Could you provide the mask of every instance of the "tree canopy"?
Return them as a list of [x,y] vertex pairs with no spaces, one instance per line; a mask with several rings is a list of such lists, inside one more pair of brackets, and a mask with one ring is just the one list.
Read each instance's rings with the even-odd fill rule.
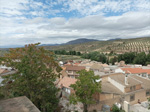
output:
[[150,97],[148,99],[148,104],[149,102],[148,106],[149,111],[150,109]]
[[87,108],[88,104],[96,103],[95,102],[95,101],[93,97],[94,94],[102,92],[101,91],[101,83],[97,81],[99,80],[100,82],[100,78],[99,76],[95,76],[93,71],[89,71],[89,72],[85,70],[80,71],[78,73],[80,74],[78,78],[77,77],[77,81],[76,84],[72,84],[71,87],[75,90],[75,94],[72,94],[70,97],[70,102],[76,104],[74,103],[81,102],[82,102],[84,106],[84,111],[87,112]]
[[2,82],[4,86],[2,88],[2,94],[6,97],[26,96],[43,112],[53,112],[56,108],[58,104],[59,100],[56,96],[58,91],[56,87],[54,82],[56,81],[57,76],[58,76],[61,69],[55,61],[54,61],[52,52],[48,51],[41,47],[37,47],[38,44],[30,44],[25,46],[25,48],[22,48],[10,49],[10,51],[5,57],[5,64],[6,66],[14,68],[16,71],[16,73],[11,75],[4,76],[4,81]]
[[86,53],[82,55],[82,58],[89,59],[100,62],[105,63],[106,63],[107,59],[105,55],[103,53],[95,52],[89,52],[91,53]]

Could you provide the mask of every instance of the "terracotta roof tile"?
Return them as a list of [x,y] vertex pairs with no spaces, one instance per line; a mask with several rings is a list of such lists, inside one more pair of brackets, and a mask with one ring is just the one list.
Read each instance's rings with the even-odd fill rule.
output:
[[75,84],[77,80],[78,79],[68,78],[70,77],[65,77],[63,78],[62,78],[58,84],[59,86],[63,85],[65,87],[69,88],[71,84]]
[[68,70],[79,71],[85,69],[85,67],[83,66],[66,66],[66,70]]
[[120,68],[127,73],[138,74],[142,73],[146,73],[150,74],[150,69],[146,69],[138,68]]
[[127,77],[123,74],[118,74],[116,75],[110,75],[109,77],[114,80],[118,82],[119,83],[124,86],[128,86],[128,87],[136,85],[141,84],[141,82],[135,79],[130,76],[128,76],[128,81],[129,85],[125,85],[125,77]]
[[26,97],[24,96],[20,96],[22,97],[18,97],[4,100],[0,100],[0,112],[40,112],[38,108]]

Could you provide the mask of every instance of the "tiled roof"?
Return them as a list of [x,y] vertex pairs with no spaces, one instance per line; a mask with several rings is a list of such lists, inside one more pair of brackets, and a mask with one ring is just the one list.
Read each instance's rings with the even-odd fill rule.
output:
[[146,69],[138,68],[120,68],[127,73],[138,74],[142,73],[146,73],[150,74],[150,69]]
[[4,72],[5,70],[6,69],[1,69],[0,67],[0,74]]
[[92,65],[91,68],[92,69],[98,69],[99,70],[103,68],[102,64],[98,64],[96,63]]
[[123,74],[118,74],[114,75],[110,75],[109,77],[119,83],[124,86],[130,86],[128,87],[136,85],[141,84],[141,82],[130,76],[128,76],[128,85],[125,85],[125,77],[127,77]]
[[66,70],[79,71],[85,69],[85,67],[81,66],[74,66],[70,65],[72,66],[66,66]]
[[150,79],[146,79],[139,76],[133,75],[132,77],[142,82],[142,87],[145,89],[150,89]]
[[10,72],[12,71],[5,69],[1,69],[0,67],[0,74],[4,74]]
[[65,77],[61,79],[58,84],[59,86],[63,85],[62,86],[69,88],[71,84],[75,84],[77,80],[78,79],[68,78],[70,77]]
[[4,100],[0,100],[0,112],[41,112],[39,110],[27,97],[23,96],[22,97],[18,97]]
[[122,92],[116,87],[109,82],[107,81],[103,81],[103,79],[101,84],[102,86],[102,92],[110,93],[123,94],[123,92]]

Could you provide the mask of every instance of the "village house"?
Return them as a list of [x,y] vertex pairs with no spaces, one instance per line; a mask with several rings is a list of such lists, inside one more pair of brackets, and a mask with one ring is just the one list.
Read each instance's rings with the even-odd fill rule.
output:
[[0,86],[2,86],[2,84],[1,84],[3,80],[2,76],[10,75],[16,73],[16,71],[12,69],[2,68],[0,68]]
[[115,73],[119,73],[132,74],[138,75],[142,77],[149,78],[150,80],[150,69],[136,68],[119,68],[115,70]]
[[[89,106],[89,110],[91,110],[91,111],[95,109],[98,110],[102,110],[104,105],[105,107],[106,105],[110,107],[114,104],[116,103],[121,104],[123,109],[124,109],[128,112],[129,112],[129,107],[134,104],[141,103],[139,102],[147,101],[147,98],[150,97],[150,80],[148,79],[146,79],[136,75],[133,75],[127,76],[121,73],[118,73],[114,74],[102,76],[102,83],[101,81],[102,87],[102,93],[95,95],[95,98],[97,102],[97,104],[91,105]],[[125,104],[126,101],[129,105],[128,107],[124,106]]]
[[82,66],[78,66],[68,65],[69,66],[64,66],[66,67],[65,72],[66,72],[68,77],[75,78],[77,78],[79,75],[77,72],[85,69],[86,68]]
[[66,76],[64,77],[58,82],[57,87],[61,89],[61,93],[60,97],[69,98],[69,96],[75,91],[69,86],[72,84],[76,84],[74,83],[78,80],[73,78],[67,77]]
[[90,69],[91,70],[95,72],[102,72],[104,70],[104,66],[103,68],[102,64],[100,64],[96,63],[92,65]]

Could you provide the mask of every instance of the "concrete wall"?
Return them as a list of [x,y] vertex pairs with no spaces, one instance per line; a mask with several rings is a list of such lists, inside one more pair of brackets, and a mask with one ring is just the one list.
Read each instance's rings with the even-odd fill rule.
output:
[[122,69],[118,68],[119,69],[115,69],[115,73],[125,73]]
[[[130,103],[131,105],[136,104],[138,103],[138,99],[141,101],[139,102],[147,101],[147,98],[150,97],[150,96],[146,96],[146,91],[144,90],[140,90],[142,91],[133,92],[127,95],[126,95],[124,100]],[[130,97],[133,93],[135,95],[135,99],[132,101],[130,101]]]
[[108,81],[108,76],[106,76],[104,77],[103,75],[102,80],[104,82]]
[[138,90],[140,90],[142,88],[141,85],[142,84],[139,84],[135,86],[135,90],[132,90],[131,92],[130,87],[126,87],[125,90],[126,93],[132,92]]
[[124,93],[125,92],[124,88],[126,87],[122,85],[109,77],[108,76],[108,81],[116,87],[121,91]]
[[100,98],[99,101],[104,101],[105,100],[112,99],[113,98],[113,94],[100,94]]
[[100,101],[99,103],[88,106],[88,110],[91,111],[95,110],[99,111],[102,110],[102,106],[106,104],[107,106],[108,104],[111,108],[113,105],[113,104],[117,103],[115,102],[120,103],[120,97],[117,98],[109,99],[104,101]]

